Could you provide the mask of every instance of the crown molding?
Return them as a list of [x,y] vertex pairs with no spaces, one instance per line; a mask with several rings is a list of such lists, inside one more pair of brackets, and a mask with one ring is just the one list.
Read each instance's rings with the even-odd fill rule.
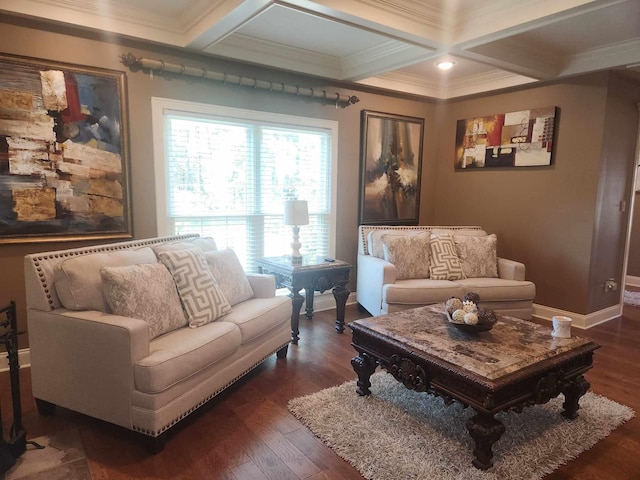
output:
[[332,56],[263,40],[240,34],[235,34],[202,51],[207,53],[255,63],[266,64],[272,67],[326,77],[338,78],[341,73],[342,66],[339,58]]
[[513,87],[534,82],[534,79],[497,70],[453,80],[443,83],[426,79],[420,75],[391,72],[362,80],[358,83],[385,89],[389,89],[417,95],[436,98],[444,100],[481,93],[486,91]]
[[341,79],[353,81],[376,75],[388,71],[393,70],[424,61],[434,55],[434,50],[416,46],[396,41],[389,41],[382,45],[375,47],[346,56],[341,59],[342,71]]
[[624,66],[640,63],[640,38],[633,39],[596,48],[585,51],[572,56],[560,73],[563,76],[579,74],[595,70],[599,70]]

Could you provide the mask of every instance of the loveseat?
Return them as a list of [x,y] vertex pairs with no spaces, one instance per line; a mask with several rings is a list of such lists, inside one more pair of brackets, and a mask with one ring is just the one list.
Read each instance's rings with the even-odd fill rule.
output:
[[357,268],[357,300],[359,305],[375,316],[425,305],[443,302],[452,297],[463,298],[466,293],[475,292],[480,296],[482,307],[522,319],[532,319],[535,285],[525,279],[525,264],[497,257],[497,235],[488,235],[480,226],[379,226],[361,225],[359,229]]
[[257,366],[273,353],[285,359],[290,338],[291,299],[275,295],[275,278],[269,275],[244,273],[233,250],[217,250],[215,240],[194,235],[172,236],[26,255],[25,260],[28,329],[30,348],[32,391],[41,414],[53,414],[56,405],[142,433],[153,453],[164,447],[168,429]]

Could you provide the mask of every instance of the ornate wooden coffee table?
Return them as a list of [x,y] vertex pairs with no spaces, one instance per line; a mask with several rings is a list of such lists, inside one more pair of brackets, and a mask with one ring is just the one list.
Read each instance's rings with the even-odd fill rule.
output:
[[492,445],[504,434],[505,427],[494,415],[502,411],[515,411],[519,413],[527,406],[545,403],[562,393],[565,397],[562,415],[570,419],[576,418],[580,399],[591,386],[582,375],[592,367],[593,353],[599,346],[591,341],[577,337],[562,339],[551,337],[551,328],[501,315],[491,331],[472,334],[459,330],[444,319],[442,304],[358,320],[349,324],[353,334],[352,346],[360,353],[350,361],[358,376],[357,391],[359,395],[370,395],[370,377],[379,364],[409,389],[441,396],[448,403],[455,401],[473,408],[476,414],[467,421],[467,429],[475,444],[473,465],[484,471],[493,465]]

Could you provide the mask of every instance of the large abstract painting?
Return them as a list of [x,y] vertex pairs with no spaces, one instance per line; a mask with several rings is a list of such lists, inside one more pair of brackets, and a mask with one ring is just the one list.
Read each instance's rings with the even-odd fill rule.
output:
[[552,160],[557,112],[557,107],[546,107],[461,120],[457,121],[455,164],[455,169],[471,169],[499,167],[546,166],[551,164]]
[[126,78],[124,72],[81,67],[13,56],[0,55],[0,243],[73,240],[96,238],[131,238],[129,198],[126,98]]
[[424,130],[424,119],[363,110],[361,122],[362,132],[361,152],[360,205],[360,224],[402,224],[409,225],[418,223],[422,146]]

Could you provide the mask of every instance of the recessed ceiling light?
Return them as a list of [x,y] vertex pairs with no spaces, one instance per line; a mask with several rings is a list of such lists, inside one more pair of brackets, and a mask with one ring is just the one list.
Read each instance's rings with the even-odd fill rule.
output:
[[454,66],[455,62],[447,60],[443,61],[441,61],[437,63],[436,64],[437,67],[442,70],[448,70],[452,68]]

